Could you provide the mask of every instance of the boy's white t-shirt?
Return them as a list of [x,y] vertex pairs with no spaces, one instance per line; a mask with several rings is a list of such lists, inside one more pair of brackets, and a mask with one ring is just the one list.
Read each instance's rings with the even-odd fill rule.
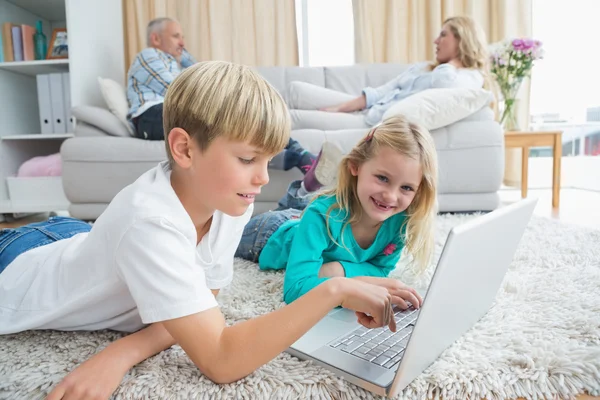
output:
[[231,217],[216,210],[209,231],[198,244],[195,226],[172,188],[168,163],[163,162],[143,175],[117,195],[93,226],[91,231],[30,250],[18,256],[0,275],[0,335],[35,329],[80,330],[110,329],[129,332],[138,330],[146,324],[190,315],[218,306],[210,289],[220,289],[232,281],[234,255],[244,228],[252,214],[252,205],[241,217]]

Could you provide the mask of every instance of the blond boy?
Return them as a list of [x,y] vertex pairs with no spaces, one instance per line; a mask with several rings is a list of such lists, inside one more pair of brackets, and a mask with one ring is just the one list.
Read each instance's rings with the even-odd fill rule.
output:
[[216,383],[230,382],[244,377],[286,349],[332,309],[339,305],[370,316],[367,323],[371,327],[388,325],[395,330],[390,295],[385,288],[346,278],[332,278],[293,303],[269,314],[228,327],[215,299],[219,290],[232,281],[234,255],[244,227],[252,214],[254,198],[269,180],[267,170],[268,160],[288,143],[290,127],[288,112],[279,94],[251,68],[224,62],[204,62],[186,69],[169,87],[164,104],[164,130],[167,134],[165,142],[168,158],[118,194],[89,231],[27,250],[15,258],[0,274],[0,334],[34,329],[81,330],[111,329],[135,333],[116,341],[71,372],[50,394],[48,399],[109,398],[130,367],[178,343],[201,371]]

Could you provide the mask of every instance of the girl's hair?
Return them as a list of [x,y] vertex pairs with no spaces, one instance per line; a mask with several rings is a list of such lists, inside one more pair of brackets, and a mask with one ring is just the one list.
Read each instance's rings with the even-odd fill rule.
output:
[[433,231],[434,220],[437,210],[437,153],[431,135],[425,128],[410,122],[404,116],[396,116],[386,120],[371,130],[343,159],[340,165],[337,184],[335,188],[323,193],[323,195],[335,196],[336,201],[327,212],[326,219],[330,238],[329,221],[332,211],[339,209],[345,211],[350,217],[346,222],[343,229],[362,218],[363,212],[357,193],[357,177],[352,175],[350,171],[351,164],[357,168],[377,155],[380,148],[386,147],[396,151],[405,156],[421,162],[422,178],[413,200],[405,212],[406,219],[399,232],[405,243],[406,250],[413,256],[412,264],[417,267],[417,271],[423,271],[428,265],[433,249],[434,240]]

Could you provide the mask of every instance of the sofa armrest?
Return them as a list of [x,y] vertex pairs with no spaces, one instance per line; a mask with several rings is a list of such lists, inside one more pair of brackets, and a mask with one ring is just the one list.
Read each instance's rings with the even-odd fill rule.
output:
[[103,131],[112,136],[131,137],[127,129],[119,119],[107,109],[93,106],[78,106],[72,108],[72,115],[76,117],[77,121],[81,121],[86,123]]

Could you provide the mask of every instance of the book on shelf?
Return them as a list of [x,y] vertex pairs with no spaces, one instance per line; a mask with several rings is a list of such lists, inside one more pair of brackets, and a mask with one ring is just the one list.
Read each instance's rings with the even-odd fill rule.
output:
[[12,33],[13,55],[14,61],[23,61],[23,50],[22,35],[21,26],[13,25],[11,29]]
[[2,42],[0,48],[0,62],[23,61],[35,61],[35,47],[34,36],[37,28],[24,24],[19,25],[9,22],[2,24],[1,38]]
[[36,32],[35,28],[29,25],[23,24],[21,27],[22,36],[23,54],[23,61],[35,61],[34,42],[34,36]]
[[13,48],[12,33],[12,29],[13,23],[7,22],[2,24],[2,31],[3,51],[4,61],[9,62],[14,61]]

